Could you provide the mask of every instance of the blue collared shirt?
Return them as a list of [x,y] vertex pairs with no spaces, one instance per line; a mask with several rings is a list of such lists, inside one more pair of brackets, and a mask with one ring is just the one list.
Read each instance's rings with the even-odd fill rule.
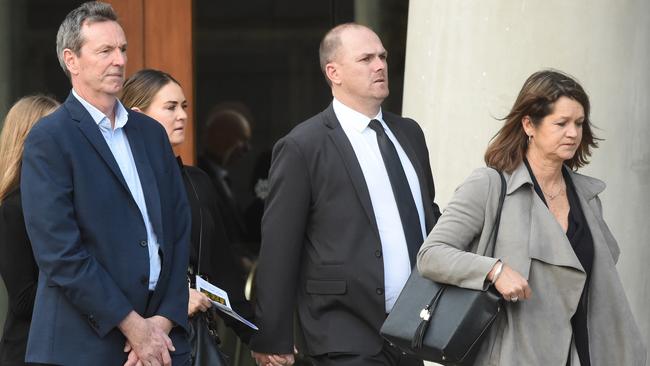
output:
[[[137,205],[142,215],[146,227],[149,257],[149,290],[154,290],[156,286],[160,273],[161,267],[161,259],[159,253],[159,244],[150,219],[148,213],[143,191],[142,187],[128,139],[124,131],[124,127],[128,121],[128,114],[124,106],[117,100],[115,108],[115,121],[114,128],[111,127],[111,122],[108,117],[95,107],[78,95],[73,88],[72,93],[88,112],[98,126],[115,159],[126,182],[133,198]],[[120,230],[120,228],[112,228],[115,230]]]

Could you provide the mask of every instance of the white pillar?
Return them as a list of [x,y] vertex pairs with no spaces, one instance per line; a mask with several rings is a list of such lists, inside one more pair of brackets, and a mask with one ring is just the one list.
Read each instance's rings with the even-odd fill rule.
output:
[[647,310],[650,293],[650,148],[650,2],[646,0],[585,0],[565,1],[561,0],[529,1],[500,0],[478,1],[410,0],[403,115],[415,118],[425,130],[437,192],[437,200],[444,208],[458,184],[476,167],[484,165],[483,154],[489,140],[502,124],[497,119],[506,115],[525,79],[535,71],[545,68],[556,68],[575,76],[589,93],[592,106],[591,119],[598,128],[594,132],[604,140],[592,156],[592,163],[582,171],[605,181],[608,186],[601,196],[606,220],[618,241],[622,251],[618,268],[634,313],[646,341],[650,338],[650,314]]

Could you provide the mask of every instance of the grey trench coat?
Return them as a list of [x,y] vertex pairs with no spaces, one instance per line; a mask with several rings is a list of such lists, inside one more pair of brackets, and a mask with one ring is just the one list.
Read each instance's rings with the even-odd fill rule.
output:
[[[488,337],[482,344],[475,365],[519,366],[524,365],[565,365],[571,346],[572,332],[570,320],[577,307],[586,278],[584,271],[560,225],[534,191],[529,173],[523,163],[510,175],[505,174],[508,187],[494,256],[517,271],[527,279],[533,292],[532,299],[507,304],[491,328]],[[646,366],[646,349],[629,305],[615,266],[620,254],[618,245],[603,219],[601,202],[598,196],[606,187],[602,181],[573,172],[571,176],[577,191],[594,243],[594,259],[588,299],[588,323],[591,365],[596,366]],[[433,280],[466,288],[481,289],[487,286],[485,279],[497,259],[481,256],[473,253],[484,253],[497,209],[500,186],[498,173],[489,167],[476,170],[458,187],[452,200],[419,251],[417,265],[423,275]]]

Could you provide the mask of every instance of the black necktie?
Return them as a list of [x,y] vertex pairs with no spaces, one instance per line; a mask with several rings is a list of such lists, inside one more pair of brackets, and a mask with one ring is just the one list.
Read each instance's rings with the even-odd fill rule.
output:
[[387,171],[401,219],[402,226],[406,239],[411,265],[415,264],[416,256],[419,249],[423,242],[423,236],[419,216],[407,178],[395,147],[391,140],[386,134],[381,123],[377,120],[372,119],[368,126],[375,131],[379,148]]

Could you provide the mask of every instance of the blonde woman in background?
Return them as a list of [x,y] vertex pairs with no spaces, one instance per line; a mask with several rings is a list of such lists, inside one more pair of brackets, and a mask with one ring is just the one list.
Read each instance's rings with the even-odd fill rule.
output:
[[33,257],[31,245],[27,236],[23,216],[19,186],[24,142],[27,135],[36,122],[59,107],[59,103],[50,97],[37,95],[24,97],[14,104],[6,116],[0,136],[0,274],[7,288],[9,304],[4,329],[0,343],[0,365],[6,366],[25,365],[25,352],[38,278],[38,268]]

